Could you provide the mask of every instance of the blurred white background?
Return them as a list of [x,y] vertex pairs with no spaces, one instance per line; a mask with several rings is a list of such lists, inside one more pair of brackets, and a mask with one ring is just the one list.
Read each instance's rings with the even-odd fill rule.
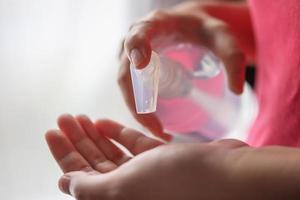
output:
[[61,200],[71,198],[60,193],[56,185],[61,173],[50,154],[43,137],[47,129],[56,127],[56,117],[63,113],[79,114],[83,113],[90,116],[94,119],[104,117],[112,118],[132,127],[140,128],[130,115],[122,99],[117,83],[118,60],[117,56],[122,38],[125,34],[130,24],[138,17],[155,7],[164,7],[179,2],[179,0],[71,0],[0,0],[0,189],[1,199],[14,200],[46,200],[50,199]]
[[87,114],[94,119],[102,117],[114,118],[128,125],[136,127],[137,125],[129,114],[123,101],[116,82],[117,72],[119,67],[117,56],[121,40],[132,20],[149,9],[150,1],[128,0],[43,0],[0,0],[0,187],[1,199],[14,200],[71,199],[60,193],[57,187],[57,180],[61,173],[49,153],[44,140],[44,134],[47,129],[56,127],[56,117],[62,113],[78,114],[83,113]]

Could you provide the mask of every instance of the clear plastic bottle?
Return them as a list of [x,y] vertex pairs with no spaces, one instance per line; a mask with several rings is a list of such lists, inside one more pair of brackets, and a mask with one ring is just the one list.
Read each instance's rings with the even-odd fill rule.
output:
[[136,70],[134,66],[131,66],[131,72],[134,90],[135,99],[138,113],[156,112],[166,131],[185,139],[195,139],[203,141],[209,141],[221,138],[229,132],[235,124],[240,110],[240,98],[229,91],[223,65],[221,61],[207,48],[187,43],[176,44],[171,45],[158,51],[159,57],[154,52],[148,66],[142,70]]

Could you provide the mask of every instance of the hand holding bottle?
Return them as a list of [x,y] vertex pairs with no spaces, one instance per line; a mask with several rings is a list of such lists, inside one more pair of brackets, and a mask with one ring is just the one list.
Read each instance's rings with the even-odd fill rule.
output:
[[[153,113],[142,115],[136,114],[129,67],[130,60],[138,69],[144,68],[150,61],[152,50],[174,42],[187,42],[207,47],[223,61],[227,74],[229,83],[229,87],[234,93],[239,94],[243,92],[245,55],[240,43],[231,31],[231,27],[226,22],[212,16],[205,4],[201,4],[197,2],[186,3],[167,10],[155,11],[137,23],[132,26],[124,42],[124,49],[121,55],[121,66],[119,76],[119,83],[123,93],[126,102],[136,119],[156,135],[168,140],[168,135],[163,133],[163,129],[159,120]],[[208,6],[217,6],[227,8],[226,6],[217,4]]]

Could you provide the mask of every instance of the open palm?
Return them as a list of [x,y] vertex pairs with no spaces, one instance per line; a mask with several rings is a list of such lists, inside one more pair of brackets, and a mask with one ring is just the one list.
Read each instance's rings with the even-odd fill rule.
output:
[[[153,148],[163,144],[159,141],[147,137],[137,131],[125,127],[111,120],[99,120],[95,123],[92,123],[88,117],[84,116],[73,117],[70,115],[63,115],[58,119],[58,123],[60,130],[51,130],[47,132],[46,139],[50,149],[55,159],[64,173],[74,174],[79,173],[83,176],[91,176],[104,175],[104,173],[110,172],[122,165],[131,159],[132,157],[123,151],[110,140],[111,138],[125,147],[134,156]],[[74,188],[69,188],[68,175],[61,177],[59,185],[62,191],[68,193],[74,193]],[[71,194],[75,196],[77,194]]]
[[[50,130],[46,135],[47,142],[54,157],[64,173],[59,182],[60,189],[65,193],[70,194],[78,200],[113,200],[117,199],[130,200],[163,200],[167,199],[178,200],[186,199],[195,200],[208,199],[212,200],[219,199],[233,199],[232,194],[239,196],[239,192],[234,191],[228,192],[235,188],[227,187],[236,184],[240,179],[235,166],[235,161],[240,159],[250,149],[245,143],[235,140],[225,140],[209,143],[173,144],[165,145],[161,142],[147,137],[135,130],[127,128],[111,120],[99,120],[95,123],[91,122],[86,116],[73,117],[69,115],[64,115],[59,118],[58,123],[60,130]],[[131,154],[126,153],[116,146],[115,141],[125,147]]]

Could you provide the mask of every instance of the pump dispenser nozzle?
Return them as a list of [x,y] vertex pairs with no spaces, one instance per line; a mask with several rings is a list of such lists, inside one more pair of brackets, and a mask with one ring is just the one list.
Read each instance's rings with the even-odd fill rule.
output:
[[132,64],[130,65],[130,69],[133,87],[134,97],[135,98],[136,110],[138,114],[143,114],[155,112],[156,110],[158,92],[160,65],[160,60],[158,55],[154,52],[152,52],[151,59],[148,65],[143,69],[138,69]]

